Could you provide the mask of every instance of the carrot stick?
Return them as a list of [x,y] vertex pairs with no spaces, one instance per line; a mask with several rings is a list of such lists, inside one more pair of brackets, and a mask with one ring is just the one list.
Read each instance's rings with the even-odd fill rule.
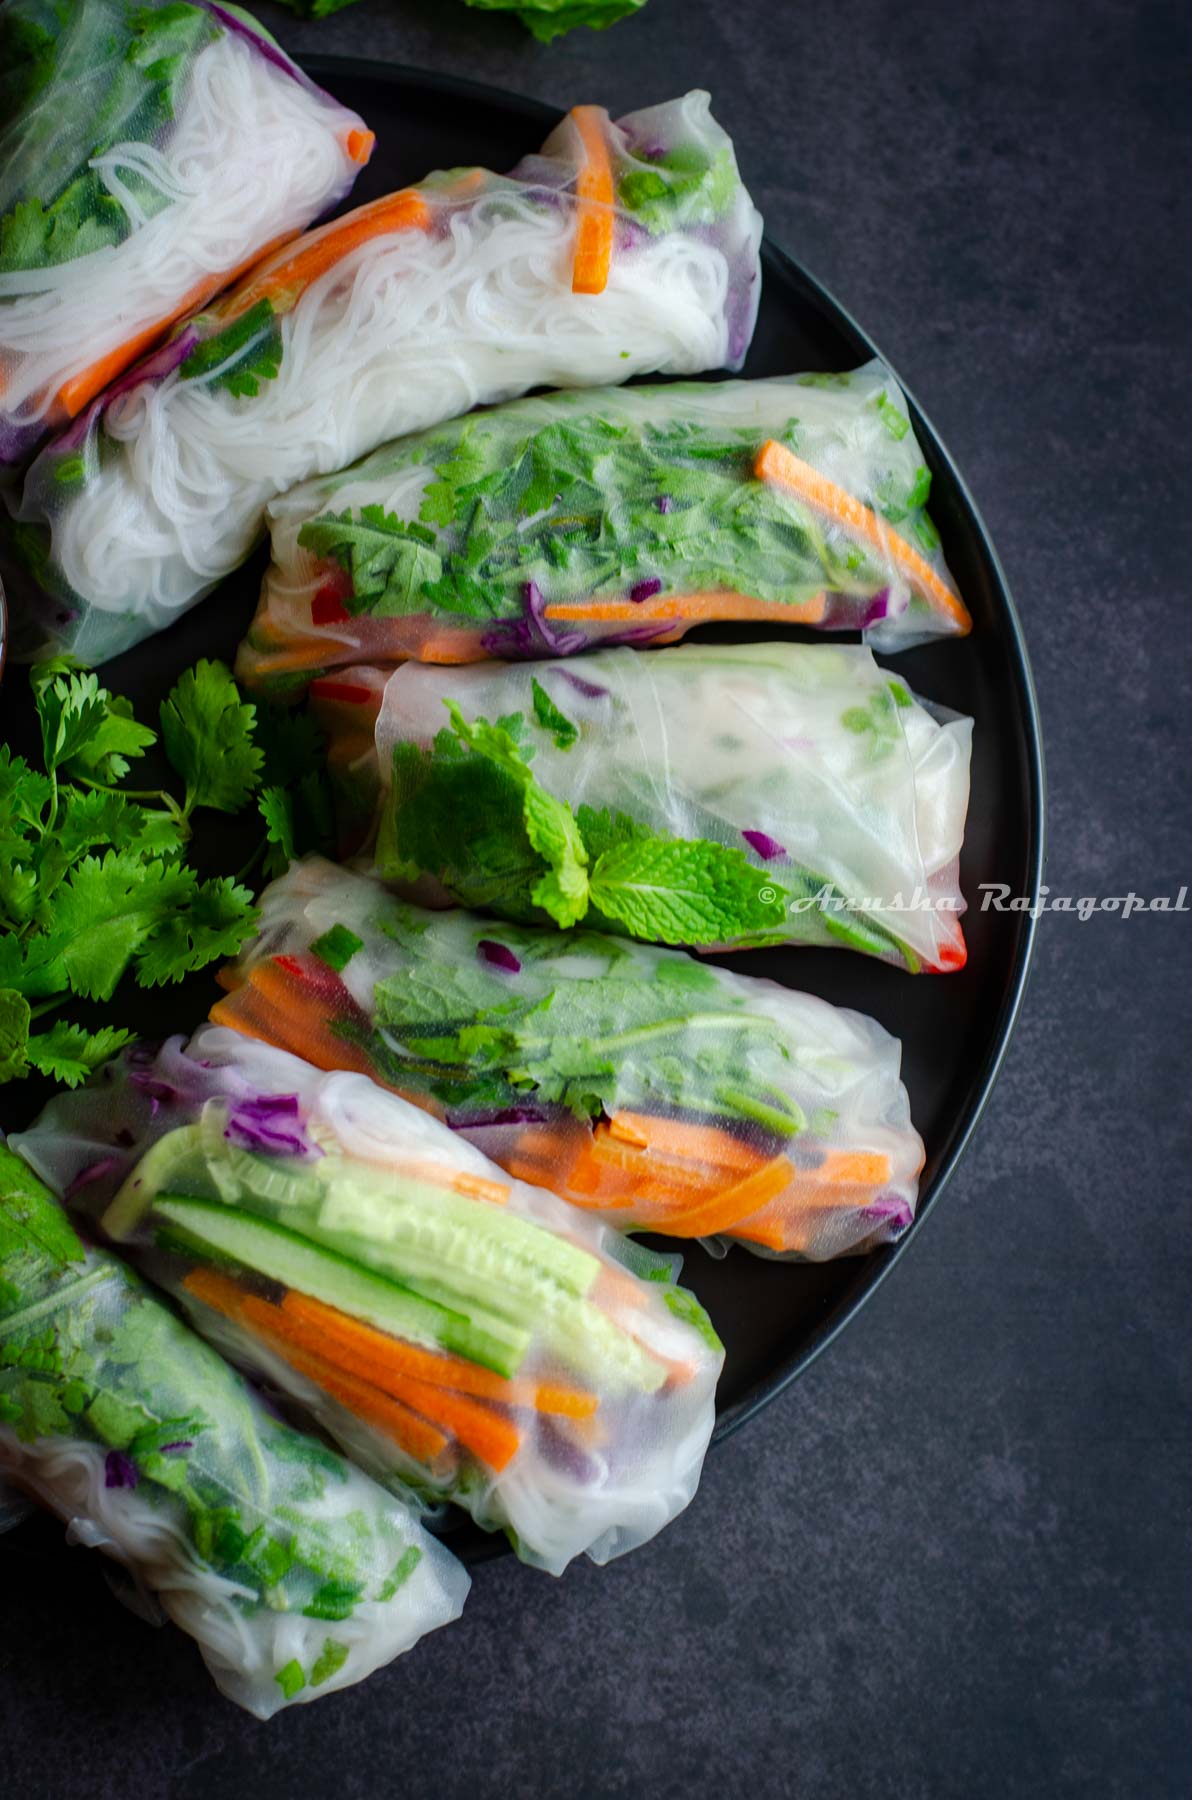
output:
[[755,1167],[760,1160],[759,1153],[747,1142],[734,1134],[715,1126],[683,1119],[621,1111],[613,1115],[609,1127],[610,1135],[619,1127],[622,1135],[627,1132],[635,1133],[650,1149],[706,1163],[744,1169]]
[[296,1372],[304,1375],[358,1418],[384,1432],[418,1461],[430,1466],[448,1448],[449,1440],[446,1434],[398,1400],[377,1390],[368,1383],[342,1371],[317,1355],[302,1350],[270,1331],[261,1331],[261,1335]]
[[602,109],[592,106],[577,106],[570,112],[580,137],[584,158],[579,168],[576,185],[578,206],[572,292],[596,295],[604,291],[609,278],[613,248],[615,191],[612,167],[605,131],[605,116]]
[[768,602],[740,594],[731,589],[684,595],[663,595],[641,602],[622,600],[596,600],[575,604],[552,604],[543,608],[543,617],[553,620],[573,620],[579,622],[673,619],[691,623],[701,620],[763,620],[816,624],[823,620],[826,609],[826,594],[820,593],[803,602]]
[[683,1210],[679,1209],[651,1221],[653,1228],[668,1235],[703,1236],[734,1228],[739,1220],[748,1218],[784,1191],[795,1171],[788,1158],[776,1156],[743,1178],[702,1203]]
[[271,958],[253,965],[244,983],[214,1005],[209,1015],[212,1019],[299,1055],[325,1069],[344,1069],[368,1075],[373,1073],[371,1062],[364,1051],[330,1031],[330,1018],[296,991],[296,985]]
[[430,1465],[449,1444],[445,1434],[400,1403],[349,1372],[335,1367],[323,1357],[291,1342],[274,1328],[281,1315],[280,1309],[240,1288],[235,1282],[212,1270],[196,1266],[184,1277],[183,1286],[204,1304],[234,1322],[250,1325],[286,1362],[358,1416],[390,1436],[419,1461]]
[[511,1421],[484,1404],[414,1378],[403,1378],[392,1383],[396,1396],[427,1418],[451,1431],[457,1439],[493,1471],[500,1473],[520,1448],[521,1434]]
[[294,240],[292,234],[283,234],[229,271],[206,276],[192,287],[171,311],[156,320],[65,382],[54,397],[54,416],[71,419],[138,358],[153,347],[166,330],[225,286],[239,279],[259,261]]
[[972,621],[966,607],[923,558],[905,539],[858,499],[827,478],[775,440],[768,440],[757,454],[753,470],[758,479],[789,489],[872,545],[901,571],[923,598],[952,619],[964,633],[971,630]]
[[369,160],[376,142],[375,133],[368,129],[351,128],[343,137],[343,145],[346,153],[352,161],[359,165],[365,165]]
[[[384,1365],[388,1364],[401,1376],[410,1376],[453,1391],[510,1405],[534,1406],[538,1411],[580,1418],[590,1416],[599,1406],[596,1396],[583,1391],[531,1380],[510,1380],[458,1357],[410,1345],[319,1301],[290,1290],[280,1306],[297,1341],[299,1330],[309,1331],[315,1341],[336,1346],[323,1352],[352,1372],[363,1375],[377,1386],[385,1389],[388,1378]],[[349,1355],[360,1357],[360,1367],[348,1359]]]
[[289,310],[308,286],[363,243],[402,229],[428,229],[432,211],[417,189],[406,189],[367,204],[305,235],[256,267],[243,282],[212,310],[223,324],[236,319],[261,300],[268,299],[276,313]]

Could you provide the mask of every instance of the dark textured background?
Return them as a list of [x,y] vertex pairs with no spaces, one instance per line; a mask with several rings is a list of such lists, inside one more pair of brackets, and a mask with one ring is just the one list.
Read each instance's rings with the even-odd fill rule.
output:
[[[845,1335],[788,1395],[711,1458],[697,1501],[660,1541],[606,1571],[577,1566],[558,1584],[505,1560],[480,1567],[466,1621],[363,1687],[261,1726],[214,1698],[189,1643],[97,1602],[98,1562],[60,1553],[52,1526],[22,1530],[20,1556],[0,1550],[0,1794],[10,1800],[192,1800],[520,1795],[913,1797],[1184,1796],[1192,1787],[1190,1232],[1192,916],[1132,918],[1044,918],[1028,1003],[997,1092],[966,1160],[912,1252]],[[735,0],[652,0],[640,18],[541,49],[511,20],[466,11],[453,0],[366,0],[328,23],[302,26],[261,7],[290,49],[365,54],[472,76],[567,104],[592,97],[618,111],[707,84],[771,232],[846,302],[908,381],[967,476],[1002,555],[1028,635],[1044,720],[1050,798],[1048,879],[1055,893],[1173,893],[1192,878],[1187,460],[1192,16],[1184,0]]]

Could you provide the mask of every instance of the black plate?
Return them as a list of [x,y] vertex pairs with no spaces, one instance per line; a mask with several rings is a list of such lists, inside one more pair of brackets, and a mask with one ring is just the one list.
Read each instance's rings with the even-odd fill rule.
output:
[[[725,958],[732,966],[870,1013],[904,1042],[903,1074],[928,1155],[916,1222],[896,1248],[819,1267],[768,1262],[737,1250],[720,1262],[692,1249],[685,1276],[708,1308],[727,1346],[716,1438],[723,1439],[790,1383],[837,1334],[904,1253],[952,1174],[992,1088],[1021,1001],[1035,929],[1031,914],[980,911],[980,882],[1006,883],[1014,895],[1036,897],[1042,869],[1043,779],[1038,715],[1021,629],[993,546],[962,479],[913,399],[913,422],[933,475],[932,510],[950,566],[976,622],[972,637],[903,654],[896,665],[920,694],[975,718],[971,806],[960,875],[971,909],[965,921],[970,960],[959,975],[917,978],[846,952],[790,949]],[[352,197],[356,204],[416,179],[432,168],[473,163],[504,170],[538,145],[560,114],[541,103],[469,82],[355,59],[318,57],[307,64],[316,78],[365,117],[377,132],[378,146]],[[744,374],[757,376],[851,367],[879,353],[862,330],[816,281],[773,244],[765,244],[761,317]],[[134,700],[138,716],[153,722],[159,701],[180,672],[201,654],[230,659],[253,610],[262,564],[261,556],[166,633],[105,666],[104,682]],[[110,1010],[119,1022],[157,1035],[195,1027],[216,993],[208,974],[166,991],[131,992]],[[32,723],[22,670],[9,671],[4,698],[5,735],[25,748]],[[10,1130],[26,1123],[49,1091],[46,1083],[11,1084],[2,1101],[2,1121]],[[702,629],[701,637],[739,642],[760,635],[747,627]],[[458,1546],[476,1555],[504,1540],[471,1538]]]

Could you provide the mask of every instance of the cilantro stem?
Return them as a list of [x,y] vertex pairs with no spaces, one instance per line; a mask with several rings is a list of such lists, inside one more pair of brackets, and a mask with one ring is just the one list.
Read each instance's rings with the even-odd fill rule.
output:
[[36,1019],[61,1005],[68,996],[64,993],[45,1000],[36,1006],[30,1008],[30,1020]]

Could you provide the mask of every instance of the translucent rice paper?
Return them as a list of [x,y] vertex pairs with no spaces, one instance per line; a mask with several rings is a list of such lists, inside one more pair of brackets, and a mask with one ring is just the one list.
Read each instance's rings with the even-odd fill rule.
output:
[[218,1347],[303,1403],[346,1452],[382,1481],[415,1487],[430,1501],[457,1500],[484,1529],[505,1529],[522,1560],[558,1574],[581,1551],[601,1563],[650,1539],[692,1499],[714,1420],[714,1391],[724,1352],[697,1300],[674,1283],[675,1261],[636,1247],[546,1192],[509,1179],[438,1120],[355,1073],[328,1073],[231,1030],[204,1027],[187,1050],[174,1038],[150,1061],[129,1052],[86,1088],[54,1099],[24,1147],[111,1238],[128,1243]]
[[862,647],[759,645],[689,645],[655,656],[623,648],[597,652],[578,662],[480,665],[449,671],[409,662],[389,677],[367,670],[313,684],[348,825],[358,829],[381,782],[377,870],[432,905],[451,899],[514,919],[609,929],[643,939],[709,949],[783,943],[840,944],[917,971],[957,970],[965,962],[958,869],[968,798],[971,721],[931,709]]
[[315,858],[294,866],[262,895],[262,935],[222,977],[231,990],[212,1016],[253,1036],[301,1051],[320,1066],[358,1068],[446,1121],[513,1175],[542,1184],[623,1229],[739,1241],[760,1254],[824,1260],[894,1241],[912,1221],[923,1154],[899,1075],[900,1045],[872,1020],[776,985],[607,935],[495,924],[464,912],[429,913],[397,899],[367,878]]
[[[876,360],[851,374],[551,394],[527,399],[386,446],[350,470],[302,484],[269,506],[272,553],[257,614],[236,666],[242,681],[284,696],[338,666],[412,658],[436,664],[567,655],[601,643],[671,643],[700,621],[753,620],[861,630],[873,646],[888,651],[971,628],[925,508],[931,481],[899,387]],[[768,442],[791,453],[792,463],[765,453]]]
[[[467,1572],[418,1522],[416,1514],[322,1444],[279,1421],[234,1371],[113,1255],[83,1246],[49,1194],[9,1150],[0,1147],[0,1477],[10,1479],[68,1523],[70,1538],[114,1556],[196,1642],[221,1692],[260,1718],[355,1683],[415,1644],[424,1633],[458,1618],[470,1583]],[[59,1173],[67,1147],[37,1131],[27,1138],[28,1151],[51,1180]]]
[[359,117],[316,87],[247,14],[203,0],[5,0],[0,9],[0,479],[28,460],[44,436],[68,423],[182,314],[201,304],[270,246],[301,230],[348,191],[373,142]]
[[600,108],[577,108],[509,177],[458,169],[360,209],[268,259],[217,305],[187,323],[41,455],[28,476],[19,517],[27,528],[26,561],[61,604],[43,611],[51,641],[87,661],[99,661],[167,624],[243,560],[263,529],[265,505],[298,481],[341,467],[390,438],[543,384],[608,384],[642,371],[689,373],[742,362],[758,303],[760,219],[739,179],[730,140],[709,115],[706,93],[611,121]]

